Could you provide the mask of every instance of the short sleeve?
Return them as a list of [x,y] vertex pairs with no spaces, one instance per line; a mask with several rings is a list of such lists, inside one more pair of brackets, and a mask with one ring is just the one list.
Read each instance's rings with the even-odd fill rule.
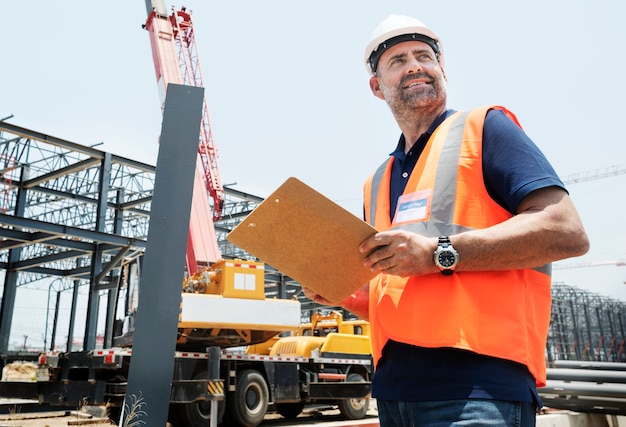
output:
[[483,176],[486,187],[491,197],[499,204],[513,214],[517,213],[517,208],[520,202],[528,195],[534,191],[544,188],[555,186],[565,189],[564,185],[545,156],[527,134],[500,110],[491,110],[487,113],[483,133]]

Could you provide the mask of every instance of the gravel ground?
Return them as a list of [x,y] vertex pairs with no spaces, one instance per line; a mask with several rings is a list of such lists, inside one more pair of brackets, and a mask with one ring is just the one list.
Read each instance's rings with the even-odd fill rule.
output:
[[67,427],[73,425],[100,426],[110,426],[115,424],[106,419],[96,418],[84,412],[71,411],[73,412],[57,412],[45,413],[4,415],[0,416],[0,427]]
[[[0,427],[66,427],[74,425],[81,425],[99,427],[103,427],[115,425],[96,411],[86,412],[85,410],[77,411],[35,412],[20,411],[18,404],[17,410],[8,412],[4,409],[0,415]],[[261,426],[280,426],[284,427],[302,425],[321,424],[325,422],[333,422],[342,421],[338,410],[334,409],[319,410],[312,408],[308,408],[295,420],[289,421],[274,413],[269,413]],[[370,403],[367,419],[371,421],[377,417],[376,401],[372,399]],[[167,427],[172,427],[169,423]],[[3,409],[8,407],[4,405]]]

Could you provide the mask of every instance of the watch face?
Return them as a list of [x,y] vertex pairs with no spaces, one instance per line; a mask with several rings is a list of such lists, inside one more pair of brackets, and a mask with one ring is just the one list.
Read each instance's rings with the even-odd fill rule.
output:
[[444,251],[440,253],[439,253],[438,257],[439,263],[442,267],[446,268],[450,267],[454,265],[456,260],[455,258],[455,254],[453,252],[449,251]]

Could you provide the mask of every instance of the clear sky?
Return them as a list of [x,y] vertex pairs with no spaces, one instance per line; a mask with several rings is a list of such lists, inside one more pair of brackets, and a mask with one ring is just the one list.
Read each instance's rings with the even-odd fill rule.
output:
[[[243,1],[190,0],[167,6],[188,7],[193,16],[222,181],[239,190],[265,197],[291,175],[299,178],[359,216],[361,211],[362,183],[395,146],[400,133],[386,105],[371,94],[363,61],[363,50],[374,27],[390,13],[413,15],[428,24],[443,40],[449,84],[449,108],[466,109],[485,104],[501,104],[512,110],[561,176],[626,164],[626,145],[621,126],[626,87],[622,66],[626,31],[626,4],[621,0],[562,0],[548,1],[456,0],[424,2],[391,0]],[[11,123],[86,145],[105,142],[98,148],[152,164],[156,163],[161,114],[148,34],[141,26],[146,20],[145,0],[111,0],[107,2],[22,0],[3,3],[2,50],[3,67],[0,82],[0,119],[12,114]],[[587,256],[558,263],[564,265],[626,259],[624,220],[626,174],[568,186],[590,236],[592,247]],[[608,266],[554,270],[553,279],[626,302],[626,267]]]

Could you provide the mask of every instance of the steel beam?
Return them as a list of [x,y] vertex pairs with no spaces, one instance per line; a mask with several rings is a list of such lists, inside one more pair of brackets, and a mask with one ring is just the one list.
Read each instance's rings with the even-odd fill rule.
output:
[[[169,84],[166,96],[151,214],[143,274],[141,278],[141,297],[138,304],[133,343],[133,350],[125,399],[123,418],[125,422],[143,422],[151,426],[165,426],[167,419],[181,299],[181,285],[183,280],[192,196],[201,121],[204,89],[203,88]],[[134,402],[141,404],[142,416],[133,420],[128,420],[128,409]]]
[[555,369],[556,368],[588,369],[608,370],[615,371],[626,371],[626,363],[612,362],[597,362],[585,361],[563,360],[558,360],[554,362]]

